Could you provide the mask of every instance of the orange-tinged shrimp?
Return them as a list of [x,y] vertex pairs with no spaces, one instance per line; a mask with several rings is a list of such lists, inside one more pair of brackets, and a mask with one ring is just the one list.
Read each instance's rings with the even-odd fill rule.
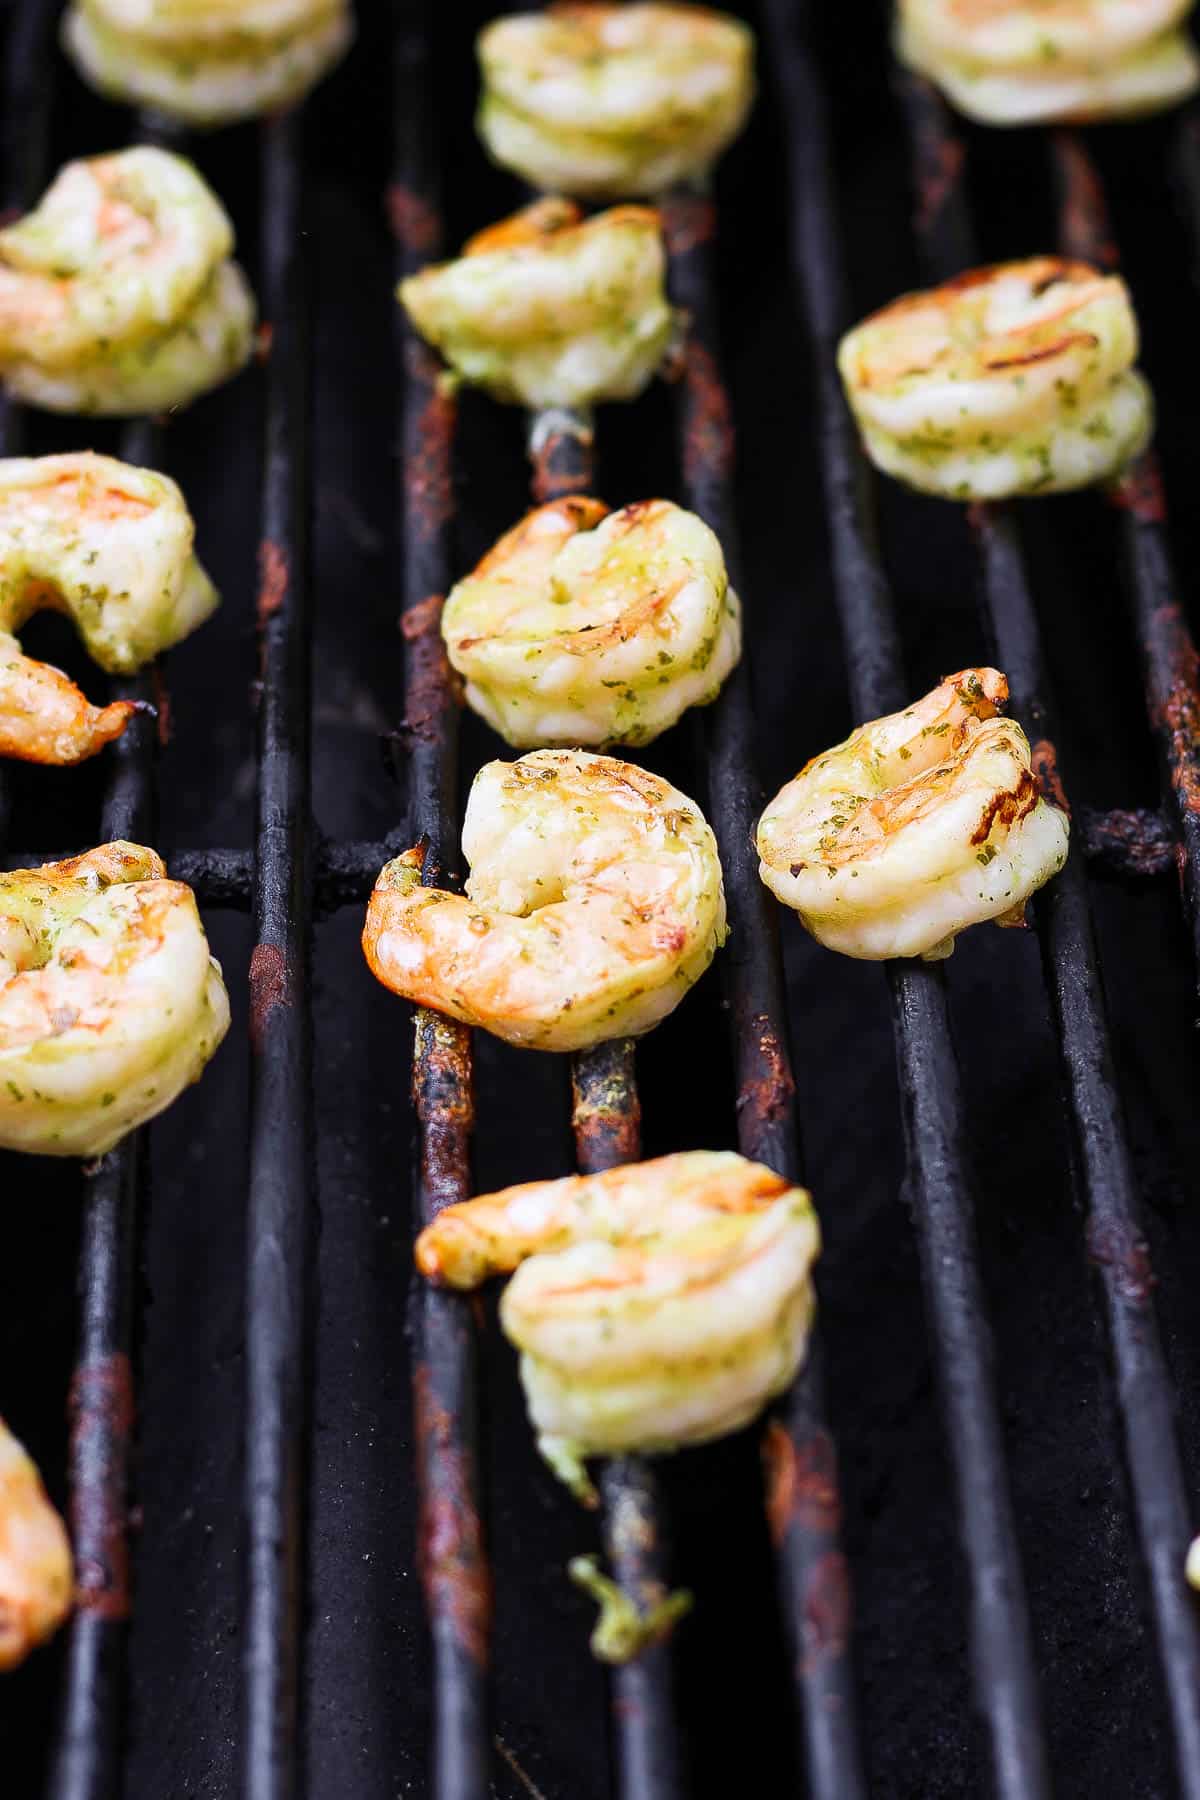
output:
[[729,586],[721,544],[700,518],[665,500],[638,501],[612,513],[599,501],[573,495],[537,508],[504,536],[471,574],[457,584],[443,607],[442,630],[450,660],[466,680],[467,701],[510,743],[519,747],[649,742],[677,720],[687,707],[712,700],[741,652],[740,604]]
[[147,145],[71,163],[61,171],[35,210],[0,231],[0,371],[17,397],[53,410],[124,413],[179,406],[240,368],[250,353],[254,308],[244,277],[229,258],[234,236],[227,215],[192,165],[180,157]]
[[12,1669],[60,1626],[70,1609],[73,1593],[73,1563],[68,1537],[62,1521],[48,1499],[36,1466],[0,1419],[0,1670]]
[[32,613],[45,608],[67,613],[76,624],[92,657],[109,672],[129,674],[181,639],[211,614],[219,599],[193,552],[194,526],[177,485],[167,477],[87,452],[45,458],[0,460],[0,753],[42,763],[71,763],[92,755],[122,732],[137,704],[126,700],[95,708],[62,671],[24,656],[16,635]]
[[528,1183],[446,1208],[419,1236],[414,1255],[425,1277],[459,1288],[475,1287],[491,1275],[517,1271],[500,1301],[505,1333],[522,1352],[521,1377],[543,1454],[578,1493],[590,1492],[581,1464],[588,1455],[662,1451],[709,1439],[742,1426],[791,1381],[803,1358],[815,1303],[809,1276],[821,1241],[809,1195],[770,1170],[730,1152],[691,1151],[592,1175]]
[[619,760],[578,751],[541,750],[512,763],[492,762],[475,777],[464,820],[463,851],[472,870],[465,897],[421,886],[421,851],[414,849],[384,867],[370,902],[363,940],[367,960],[380,981],[402,995],[525,1047],[569,1051],[615,1037],[642,1034],[670,1012],[709,965],[725,936],[725,906],[719,859],[712,832],[692,801],[660,778]]
[[91,1156],[105,1152],[130,1130],[162,1111],[200,1074],[229,1027],[229,1005],[219,967],[212,958],[190,887],[168,879],[160,858],[149,848],[117,841],[62,862],[0,873],[0,1146],[41,1154]]
[[822,943],[847,955],[871,960],[919,955],[931,960],[949,955],[959,930],[984,919],[1020,923],[1026,898],[1063,866],[1069,830],[1066,814],[1041,796],[1024,734],[1016,723],[996,716],[1009,691],[1003,674],[984,668],[959,671],[910,708],[860,727],[845,742],[811,760],[765,809],[757,833],[761,878]]

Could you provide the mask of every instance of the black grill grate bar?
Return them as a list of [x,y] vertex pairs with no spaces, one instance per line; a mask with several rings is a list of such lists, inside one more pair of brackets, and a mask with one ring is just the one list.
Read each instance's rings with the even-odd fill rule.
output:
[[[418,1480],[420,1489],[419,1557],[433,1646],[433,1753],[430,1791],[435,1800],[472,1800],[490,1790],[487,1671],[490,1628],[490,1585],[481,1512],[476,1334],[468,1298],[416,1281],[412,1294]],[[396,307],[397,346],[402,375],[403,630],[407,646],[406,693],[409,825],[425,847],[423,879],[455,887],[459,848],[457,805],[457,698],[440,633],[440,612],[450,577],[454,406],[435,359]],[[430,6],[398,2],[394,8],[396,160],[389,200],[400,278],[414,272],[442,251],[438,168],[433,138]],[[418,1160],[414,1185],[415,1225],[419,1230],[444,1206],[470,1197],[469,1151],[473,1106],[470,1033],[455,1022],[418,1010],[412,1087],[418,1122]]]
[[[1109,498],[1120,511],[1128,594],[1141,656],[1149,717],[1158,750],[1165,804],[1177,830],[1181,851],[1179,862],[1185,917],[1200,978],[1200,662],[1181,601],[1168,538],[1165,499],[1156,453],[1151,446],[1109,490]],[[1080,136],[1063,130],[1053,138],[1053,168],[1058,190],[1060,244],[1064,253],[1109,269],[1118,268],[1119,254],[1100,177]],[[1193,215],[1200,211],[1200,175],[1193,136],[1186,121],[1181,127],[1179,164]]]
[[[618,1785],[624,1800],[671,1800],[682,1792],[683,1762],[673,1691],[670,1639],[645,1647],[634,1659],[614,1667],[611,1678],[613,1727],[617,1745]],[[608,1561],[622,1589],[646,1610],[666,1596],[668,1556],[661,1485],[649,1461],[635,1456],[608,1459],[601,1473],[602,1536]],[[634,1040],[626,1038],[605,1042],[572,1058],[572,1120],[578,1168],[586,1174],[638,1160],[642,1152]],[[529,433],[533,494],[539,503],[571,494],[588,494],[594,486],[591,420],[557,410],[531,416]]]
[[[1028,1615],[995,1392],[993,1346],[976,1259],[960,1090],[943,980],[935,968],[892,964],[889,969],[912,1196],[924,1281],[936,1344],[969,1590],[972,1668],[978,1703],[988,1728],[995,1787],[1013,1800],[1050,1793]],[[846,646],[855,718],[867,718],[898,708],[907,698],[894,611],[873,535],[861,457],[836,376],[835,351],[846,320],[825,103],[811,46],[812,7],[802,7],[796,20],[781,0],[771,0],[768,45],[787,119],[792,196],[792,260],[814,351],[822,455],[837,599]]]
[[[1149,1573],[1150,1597],[1174,1727],[1181,1789],[1192,1800],[1200,1791],[1200,1627],[1182,1572],[1190,1535],[1185,1487],[1174,1423],[1171,1387],[1151,1298],[1154,1279],[1140,1227],[1137,1189],[1116,1075],[1081,850],[1077,844],[1061,874],[1039,894],[1034,906],[1062,1058],[1087,1209],[1087,1240],[1103,1291],[1140,1541]],[[1050,798],[1065,801],[1058,755],[1059,731],[1024,558],[1012,509],[993,505],[972,510],[982,554],[986,606],[1001,664],[1009,678],[1013,710],[1033,745],[1035,768]],[[912,148],[919,242],[933,280],[946,280],[979,261],[967,205],[964,146],[944,104],[926,82],[903,76],[899,85]]]
[[[52,1763],[50,1793],[54,1800],[100,1800],[115,1789],[123,1756],[127,1621],[131,1605],[129,1527],[136,1400],[132,1359],[137,1217],[148,1174],[146,1133],[138,1130],[84,1172],[79,1283],[82,1300],[79,1350],[68,1403],[70,1426],[69,1480],[71,1532],[76,1561],[77,1600],[70,1628],[62,1715]],[[153,846],[158,825],[154,774],[157,740],[151,716],[142,712],[112,746],[99,835],[100,842],[122,838]],[[164,467],[164,432],[157,422],[139,418],[122,430],[119,454],[124,461],[143,467]],[[142,112],[135,118],[134,142],[173,144],[178,134],[155,115]],[[113,696],[151,704],[158,664],[154,670],[112,683]]]
[[[133,1297],[136,1275],[136,1218],[146,1171],[145,1131],[137,1131],[85,1172],[79,1276],[82,1310],[78,1355],[69,1398],[70,1438],[69,1472],[71,1533],[76,1559],[77,1605],[70,1625],[65,1692],[49,1790],[54,1800],[100,1800],[114,1789],[123,1746],[126,1626],[130,1606],[128,1529],[135,1402],[131,1357]],[[155,734],[149,718],[138,715],[110,749],[111,771],[101,818],[100,842],[121,838],[153,844],[156,819],[154,784]],[[122,459],[147,466],[161,466],[160,433],[150,423],[137,422],[122,432]],[[113,685],[123,697],[145,698],[146,676]]]
[[[803,1735],[801,1748],[813,1800],[852,1800],[865,1792],[852,1652],[852,1601],[847,1561],[840,1544],[841,1505],[836,1450],[827,1425],[819,1333],[814,1330],[805,1366],[767,1423],[762,1441],[767,1510]],[[738,1135],[741,1152],[795,1181],[802,1176],[777,915],[759,876],[753,832],[763,803],[753,756],[753,715],[749,668],[744,656],[696,727],[707,769],[710,816],[719,845],[731,932],[720,961],[729,1006],[738,1096]],[[717,224],[715,208],[705,195],[677,191],[663,204],[672,300],[688,314],[676,408],[684,503],[704,519],[723,544],[734,588],[741,589],[732,478],[734,444],[730,400],[722,377],[713,254]]]
[[310,821],[311,596],[308,572],[308,344],[306,275],[303,256],[303,128],[300,113],[277,116],[262,128],[260,304],[274,331],[266,387],[259,615],[262,686],[258,717],[258,780],[250,990],[252,1058],[246,1316],[244,1699],[243,1783],[246,1800],[288,1800],[298,1789],[298,1706],[307,1289],[312,1207],[312,1037],[309,977],[313,907]]

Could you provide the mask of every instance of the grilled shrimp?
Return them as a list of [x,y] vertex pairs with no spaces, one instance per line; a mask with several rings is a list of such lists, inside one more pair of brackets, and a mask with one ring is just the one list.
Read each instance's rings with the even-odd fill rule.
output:
[[643,1034],[669,1013],[707,968],[725,936],[725,901],[714,835],[693,802],[666,782],[631,764],[581,751],[541,750],[512,763],[490,762],[475,777],[464,818],[463,851],[471,870],[465,897],[422,887],[419,848],[385,865],[370,901],[363,942],[375,976],[397,993],[521,1046],[571,1052],[619,1036]]
[[126,1133],[163,1110],[200,1074],[227,1031],[230,1009],[219,966],[211,956],[190,887],[167,879],[163,862],[152,850],[118,840],[66,861],[0,874],[0,1146],[42,1154],[94,1156],[108,1150]]
[[63,45],[86,80],[103,94],[135,104],[151,106],[197,126],[214,126],[275,110],[301,97],[340,59],[353,37],[353,18],[349,0],[226,0],[204,4],[197,0],[74,0],[63,23]]
[[1146,445],[1152,429],[1152,400],[1146,380],[1132,367],[1138,352],[1137,323],[1124,282],[1082,263],[1046,256],[970,271],[935,289],[904,296],[853,329],[841,342],[837,362],[872,461],[913,487],[957,500],[1072,490],[1114,475]]
[[663,192],[675,183],[703,176],[742,128],[753,98],[753,34],[740,21],[702,7],[676,4],[558,4],[542,12],[498,18],[480,34],[477,47],[484,87],[477,128],[492,158],[538,187],[597,200]]
[[22,1446],[0,1419],[0,1671],[17,1667],[33,1649],[56,1632],[70,1610],[73,1594],[73,1561],[65,1526],[47,1496],[37,1468]]
[[612,513],[598,500],[577,496],[555,501],[530,513],[498,542],[471,575],[454,587],[443,610],[442,629],[450,661],[466,679],[466,699],[509,743],[518,746],[646,744],[674,723],[689,706],[711,701],[741,653],[740,605],[728,582],[720,543],[701,519],[664,500],[641,501]]
[[762,880],[821,943],[850,956],[871,960],[920,956],[932,960],[950,955],[957,932],[984,919],[1020,925],[1025,899],[1061,869],[1066,859],[1069,828],[1066,814],[1040,796],[1025,735],[1015,722],[996,716],[1008,693],[1006,677],[991,668],[961,670],[908,709],[859,727],[844,743],[810,761],[765,809],[756,834]]
[[938,84],[961,112],[984,123],[1001,125],[1053,120],[1095,120],[1159,110],[1182,100],[1200,84],[1200,63],[1183,22],[1193,6],[1188,0],[1015,0],[898,0],[896,41],[899,58]]
[[586,406],[600,400],[633,398],[644,389],[663,359],[675,322],[664,289],[665,260],[658,213],[645,207],[621,206],[585,219],[570,200],[546,197],[470,239],[458,260],[430,267],[399,284],[399,297],[419,333],[437,348],[463,381],[486,388],[495,398],[536,408]]
[[111,673],[130,673],[188,634],[214,611],[219,597],[192,552],[194,526],[178,487],[168,477],[87,452],[42,458],[0,460],[0,753],[39,762],[74,762],[94,753],[123,730],[135,704],[123,700],[101,710],[90,705],[74,683],[57,669],[24,656],[15,635],[33,612],[47,607],[70,613],[95,661]]
[[35,211],[0,232],[0,369],[16,397],[48,409],[120,414],[181,405],[238,370],[250,354],[255,309],[244,275],[229,259],[234,237],[227,215],[190,163],[165,151],[145,146],[69,164],[59,174]]
[[577,1492],[588,1492],[581,1462],[587,1455],[666,1451],[723,1435],[747,1423],[791,1381],[803,1360],[815,1306],[810,1276],[821,1242],[809,1195],[766,1168],[729,1152],[691,1151],[590,1175],[532,1182],[445,1208],[416,1240],[416,1265],[427,1278],[458,1288],[474,1288],[492,1275],[517,1271],[502,1296],[500,1315],[505,1333],[521,1352],[521,1378],[543,1455]]

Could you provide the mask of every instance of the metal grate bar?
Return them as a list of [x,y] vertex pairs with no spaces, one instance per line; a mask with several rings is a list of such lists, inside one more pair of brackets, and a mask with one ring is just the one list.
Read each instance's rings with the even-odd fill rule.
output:
[[[1104,1292],[1135,1510],[1174,1728],[1181,1790],[1192,1800],[1200,1793],[1200,1627],[1182,1571],[1190,1535],[1171,1390],[1151,1297],[1154,1279],[1140,1227],[1137,1188],[1116,1078],[1081,849],[1077,845],[1062,873],[1037,896],[1035,913],[1062,1058],[1088,1212],[1087,1241]],[[1027,730],[1040,780],[1049,797],[1065,805],[1056,746],[1059,734],[1028,577],[1012,509],[994,505],[972,509],[983,561],[986,604],[1001,664],[1009,677],[1013,712]],[[934,279],[943,281],[979,261],[967,207],[964,146],[940,97],[924,81],[905,76],[900,87],[913,150],[919,240]]]
[[[852,1603],[847,1561],[840,1545],[841,1506],[836,1450],[828,1429],[819,1339],[814,1332],[805,1366],[766,1427],[763,1443],[767,1506],[803,1731],[803,1750],[813,1800],[852,1800],[866,1792],[857,1729],[857,1703],[851,1647]],[[743,659],[698,727],[707,757],[711,817],[719,845],[731,930],[721,961],[729,1001],[737,1084],[739,1148],[795,1181],[801,1174],[777,914],[758,876],[753,832],[763,803],[753,759],[753,714],[748,663]],[[732,488],[733,438],[730,402],[721,375],[713,252],[717,213],[706,196],[676,191],[663,204],[672,298],[688,315],[677,406],[684,502],[710,525],[723,544],[733,584],[741,590]]]
[[[79,1270],[82,1312],[78,1359],[69,1394],[71,1532],[76,1561],[76,1608],[70,1624],[64,1699],[49,1788],[54,1800],[98,1800],[115,1791],[121,1759],[125,1702],[126,1623],[131,1605],[128,1532],[132,1442],[136,1411],[132,1365],[133,1299],[136,1276],[136,1220],[146,1173],[146,1133],[138,1130],[84,1172],[83,1223]],[[150,717],[136,715],[109,751],[111,770],[102,813],[99,842],[122,838],[153,844],[156,826],[154,783],[156,736]],[[146,420],[126,427],[120,445],[122,460],[160,468],[162,432]],[[144,675],[112,685],[115,696],[145,700],[150,680]]]
[[[996,1791],[1014,1800],[1050,1794],[1028,1617],[995,1392],[993,1346],[976,1259],[960,1090],[943,979],[934,967],[891,964],[889,970],[913,1203],[924,1281],[936,1343],[970,1597],[972,1671],[978,1702],[988,1730]],[[907,699],[894,611],[872,531],[857,440],[838,385],[834,352],[846,319],[825,103],[811,46],[813,7],[801,7],[796,18],[782,0],[771,0],[769,50],[786,116],[792,192],[792,259],[814,352],[823,472],[831,534],[836,596],[846,644],[855,717],[869,717],[895,709]]]
[[[420,1563],[433,1644],[433,1760],[430,1791],[435,1800],[471,1800],[490,1791],[487,1676],[491,1594],[481,1513],[476,1336],[468,1298],[417,1281],[412,1296],[418,1476],[420,1487]],[[403,373],[400,419],[404,542],[402,626],[407,645],[406,700],[410,826],[424,844],[423,879],[453,887],[459,850],[457,807],[457,698],[440,633],[440,612],[450,577],[454,404],[440,380],[440,366],[397,308],[398,351]],[[419,1126],[419,1156],[414,1186],[415,1224],[421,1228],[443,1207],[470,1195],[469,1152],[473,1107],[470,1033],[460,1025],[421,1008],[417,1013],[412,1088]],[[429,7],[398,2],[395,8],[395,74],[396,166],[389,198],[400,278],[414,272],[442,249],[438,182],[430,103],[432,84]]]
[[[619,1789],[625,1800],[671,1800],[683,1791],[683,1759],[673,1693],[672,1654],[669,1639],[646,1647],[632,1661],[614,1667],[611,1678],[613,1723],[617,1746]],[[621,1588],[647,1610],[667,1595],[668,1552],[663,1522],[664,1504],[658,1477],[647,1458],[623,1457],[606,1460],[601,1473],[602,1533],[607,1560]],[[634,1039],[624,1038],[603,1043],[572,1058],[572,1122],[578,1168],[586,1174],[638,1160],[642,1153]],[[591,491],[594,481],[591,420],[579,413],[560,409],[530,416],[529,441],[533,494],[538,502]]]
[[[1188,626],[1168,541],[1165,498],[1156,453],[1150,447],[1109,490],[1109,499],[1120,510],[1128,593],[1141,655],[1149,716],[1158,748],[1166,808],[1176,827],[1182,851],[1179,862],[1185,915],[1197,968],[1200,974],[1200,658]],[[1119,259],[1101,179],[1080,137],[1064,130],[1053,137],[1053,166],[1059,194],[1059,238],[1064,253],[1115,270]]]
[[310,811],[311,594],[308,573],[308,369],[306,277],[303,256],[303,127],[299,113],[275,117],[263,127],[261,175],[261,302],[274,334],[267,375],[258,610],[262,682],[258,719],[258,782],[250,987],[252,1063],[248,1230],[245,1496],[247,1547],[245,1604],[243,1785],[247,1800],[289,1800],[299,1787],[298,1706],[308,1266],[312,1208],[312,1054],[309,979],[313,905]]

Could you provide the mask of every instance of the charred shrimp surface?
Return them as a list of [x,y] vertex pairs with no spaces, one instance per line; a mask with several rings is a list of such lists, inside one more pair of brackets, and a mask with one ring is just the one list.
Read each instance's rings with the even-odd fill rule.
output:
[[744,1425],[789,1384],[803,1361],[816,1303],[810,1278],[821,1240],[809,1195],[770,1170],[730,1152],[691,1151],[590,1175],[528,1183],[445,1208],[416,1241],[416,1265],[431,1281],[472,1289],[491,1276],[516,1270],[501,1299],[501,1325],[521,1354],[521,1375],[540,1448],[553,1468],[580,1494],[590,1493],[582,1461],[591,1455],[667,1451],[722,1435]]
[[716,840],[695,804],[665,781],[625,762],[580,751],[541,750],[512,763],[491,762],[475,777],[464,818],[463,851],[471,870],[465,897],[422,886],[419,848],[385,865],[370,901],[363,941],[368,963],[381,982],[405,998],[485,1029],[517,1046],[571,1052],[611,1038],[644,1033],[670,1012],[708,967],[725,937],[725,903]]
[[853,329],[840,344],[838,360],[844,386],[872,461],[914,488],[954,499],[983,499],[1074,490],[1115,475],[1145,446],[1151,434],[1153,410],[1149,386],[1133,367],[1138,351],[1138,326],[1124,281],[1079,262],[1045,256],[968,272],[933,290],[903,296]]
[[74,0],[63,22],[62,43],[86,81],[109,97],[156,109],[197,126],[217,126],[279,109],[301,98],[336,64],[353,39],[353,15],[348,0]]
[[50,457],[0,460],[0,753],[43,763],[71,763],[91,755],[123,730],[134,707],[125,701],[98,710],[61,671],[24,656],[15,635],[33,612],[47,608],[69,613],[95,662],[112,673],[131,673],[195,629],[218,605],[217,593],[193,554],[194,525],[177,485],[168,477],[87,452]]
[[665,258],[659,216],[652,208],[624,205],[585,219],[572,201],[546,197],[472,238],[457,260],[427,268],[399,284],[399,297],[419,333],[438,349],[460,380],[483,387],[496,398],[534,408],[588,406],[597,401],[632,398],[644,389],[660,365],[674,329],[674,315],[665,294]]
[[74,1581],[73,1560],[64,1523],[48,1499],[39,1472],[26,1451],[0,1419],[0,1671],[14,1668],[59,1628],[71,1608]]
[[742,128],[754,95],[752,32],[737,20],[700,6],[657,4],[565,4],[497,19],[479,35],[478,51],[483,87],[477,127],[492,158],[543,189],[596,200],[660,193],[678,182],[702,177]]
[[993,0],[898,0],[896,48],[903,61],[938,84],[961,113],[986,124],[1013,125],[1056,120],[1085,121],[1140,114],[1169,107],[1192,93],[1200,82],[1200,62],[1185,25],[1193,0]]
[[991,668],[959,671],[910,708],[860,727],[842,744],[810,761],[765,809],[757,831],[761,878],[820,942],[844,954],[868,960],[919,956],[932,960],[950,955],[957,932],[985,919],[1020,925],[1026,899],[1063,867],[1070,831],[1066,814],[1041,796],[1022,729],[996,713],[1007,697],[1006,677]]
[[200,1074],[229,1028],[229,1005],[219,966],[212,958],[190,887],[167,879],[163,863],[153,850],[118,840],[58,864],[0,873],[0,1147],[44,1154],[96,1156],[167,1106]]
[[154,147],[143,146],[66,165],[34,211],[0,232],[0,371],[15,397],[48,410],[120,415],[177,408],[234,374],[249,359],[256,310],[245,277],[230,257],[234,236],[227,215],[197,172],[185,159]]
[[640,501],[612,513],[599,501],[575,495],[537,508],[502,538],[471,575],[454,587],[443,610],[442,630],[451,664],[465,677],[467,701],[513,746],[646,744],[674,723],[689,706],[711,702],[741,653],[740,605],[728,582],[721,545],[697,516],[663,500]]

